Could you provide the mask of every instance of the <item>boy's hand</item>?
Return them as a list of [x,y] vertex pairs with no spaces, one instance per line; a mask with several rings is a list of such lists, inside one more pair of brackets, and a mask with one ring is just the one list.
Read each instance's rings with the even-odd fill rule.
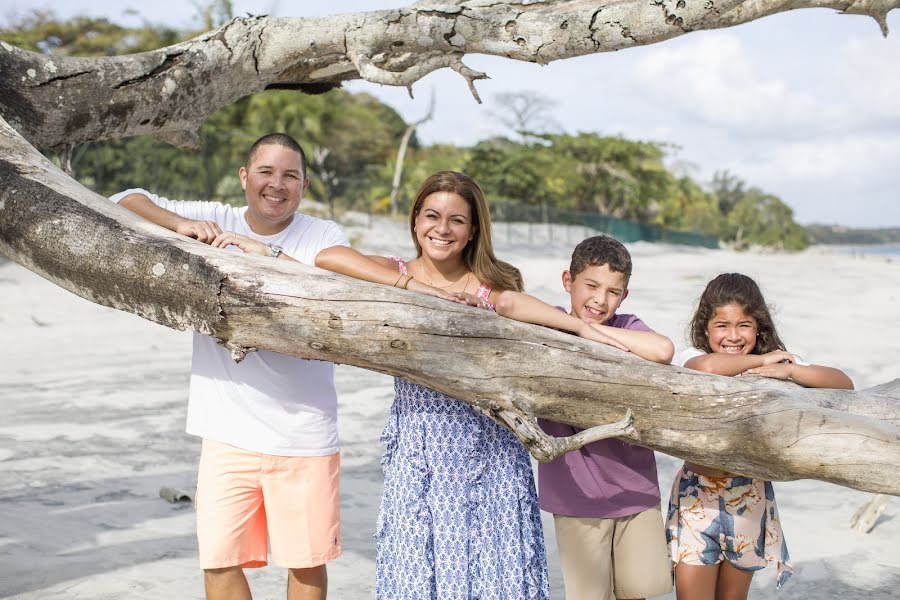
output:
[[797,365],[790,362],[781,362],[781,363],[766,365],[749,369],[740,374],[742,375],[753,375],[783,380],[790,380]]
[[578,335],[583,338],[588,339],[617,348],[626,352],[630,352],[629,348],[605,334],[602,329],[605,326],[597,324],[589,324],[585,323],[583,327],[579,330]]
[[223,232],[220,228],[214,221],[189,220],[185,219],[176,225],[175,232],[195,239],[206,244],[212,244],[216,237]]

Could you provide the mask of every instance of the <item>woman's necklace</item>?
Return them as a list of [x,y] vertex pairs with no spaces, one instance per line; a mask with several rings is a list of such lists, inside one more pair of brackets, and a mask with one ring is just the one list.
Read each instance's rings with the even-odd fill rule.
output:
[[423,266],[419,263],[417,263],[418,270],[421,272],[427,284],[437,289],[446,290],[454,286],[464,279],[466,280],[461,291],[465,292],[469,284],[469,279],[471,276],[471,271],[468,271],[455,280],[445,285],[436,285],[431,277],[428,276]]

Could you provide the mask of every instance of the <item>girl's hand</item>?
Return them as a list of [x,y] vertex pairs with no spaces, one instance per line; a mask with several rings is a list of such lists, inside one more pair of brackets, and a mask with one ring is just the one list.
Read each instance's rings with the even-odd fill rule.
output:
[[741,375],[753,375],[783,380],[791,380],[796,366],[793,362],[781,362],[783,363],[771,364],[745,370]]
[[451,294],[457,301],[468,305],[485,309],[489,309],[488,302],[481,298],[474,295],[463,292],[453,292]]
[[448,301],[466,304],[466,302],[459,299],[455,295],[423,283],[413,278],[410,281],[406,288],[408,290],[436,297]]
[[791,353],[781,350],[777,350],[762,355],[763,365],[775,365],[781,363],[796,363],[796,358]]
[[215,237],[211,244],[212,247],[224,248],[231,245],[235,246],[247,254],[252,254],[260,256],[269,256],[271,253],[271,249],[267,244],[233,232],[222,232]]
[[614,347],[626,352],[630,352],[629,348],[605,334],[602,329],[603,325],[591,324],[585,323],[583,327],[578,331],[578,336],[597,342]]

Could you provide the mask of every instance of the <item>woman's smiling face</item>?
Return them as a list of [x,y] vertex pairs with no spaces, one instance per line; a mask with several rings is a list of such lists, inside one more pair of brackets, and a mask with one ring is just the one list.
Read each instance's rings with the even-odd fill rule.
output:
[[470,205],[457,193],[440,191],[430,194],[425,198],[415,219],[415,235],[424,255],[435,261],[442,261],[461,256],[464,248],[473,237],[475,232],[475,227],[472,221]]
[[707,325],[707,334],[712,353],[747,354],[751,353],[756,344],[758,325],[755,318],[745,313],[743,307],[736,304],[729,304],[717,308]]

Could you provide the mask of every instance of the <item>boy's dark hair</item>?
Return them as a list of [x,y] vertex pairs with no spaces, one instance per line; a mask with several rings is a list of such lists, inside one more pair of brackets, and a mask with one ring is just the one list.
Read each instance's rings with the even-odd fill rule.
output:
[[632,261],[628,251],[621,242],[608,235],[597,235],[585,239],[576,246],[573,252],[569,269],[570,274],[573,279],[580,273],[589,267],[607,265],[611,271],[624,273],[626,287],[632,272]]
[[299,143],[291,136],[285,133],[280,133],[276,132],[265,135],[260,138],[253,143],[248,152],[245,165],[249,166],[258,150],[261,146],[268,145],[277,145],[285,147],[298,153],[301,159],[301,173],[305,180],[307,172],[307,162],[305,153]]
[[709,282],[700,298],[697,309],[690,323],[690,332],[691,342],[694,347],[707,353],[712,352],[707,333],[708,323],[714,316],[718,308],[732,304],[742,307],[745,314],[754,318],[757,324],[757,340],[751,354],[763,354],[776,350],[786,349],[777,332],[768,307],[758,286],[752,278],[738,273],[723,273]]

